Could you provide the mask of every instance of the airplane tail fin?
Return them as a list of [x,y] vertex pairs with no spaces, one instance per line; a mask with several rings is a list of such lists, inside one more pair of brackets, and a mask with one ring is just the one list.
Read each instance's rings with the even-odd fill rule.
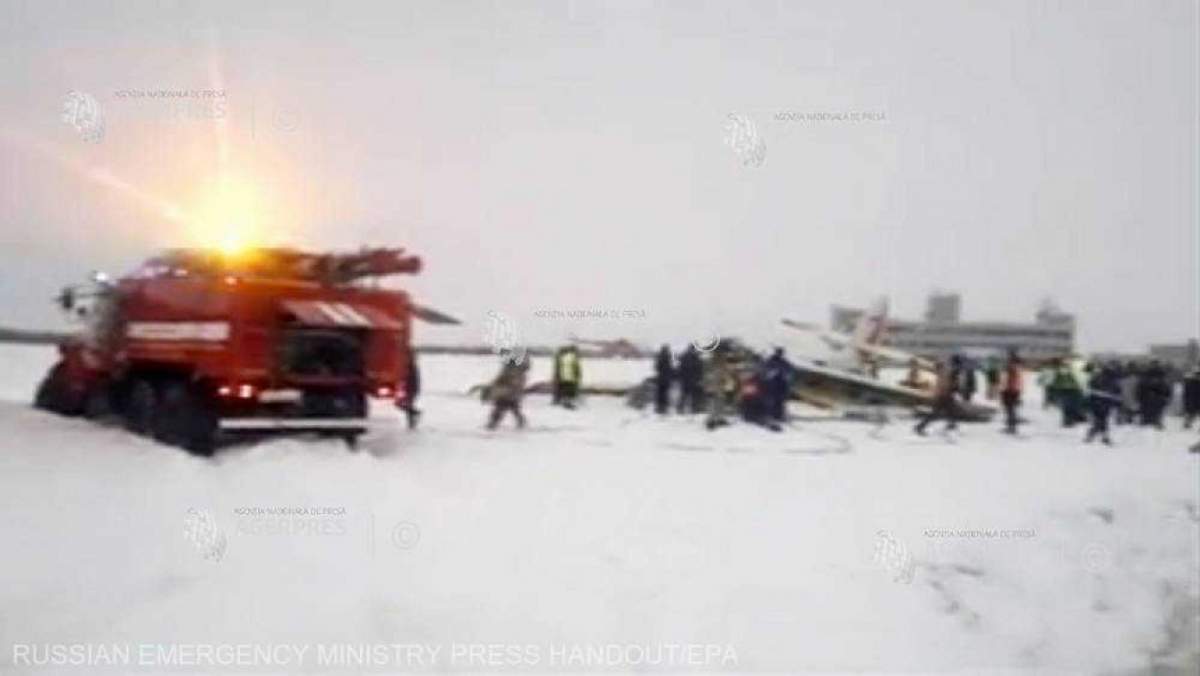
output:
[[876,346],[881,344],[885,335],[888,312],[888,300],[886,296],[880,296],[859,319],[853,334],[854,344],[858,346]]

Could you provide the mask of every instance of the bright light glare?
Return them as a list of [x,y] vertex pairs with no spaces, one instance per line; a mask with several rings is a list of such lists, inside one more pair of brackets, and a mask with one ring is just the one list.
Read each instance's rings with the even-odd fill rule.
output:
[[198,206],[192,211],[194,217],[192,238],[197,245],[217,250],[227,255],[237,255],[260,243],[260,226],[258,219],[260,209],[259,198],[251,182],[231,177],[224,177],[201,197]]
[[227,255],[236,255],[246,250],[249,246],[241,229],[235,224],[226,224],[215,243],[218,250]]

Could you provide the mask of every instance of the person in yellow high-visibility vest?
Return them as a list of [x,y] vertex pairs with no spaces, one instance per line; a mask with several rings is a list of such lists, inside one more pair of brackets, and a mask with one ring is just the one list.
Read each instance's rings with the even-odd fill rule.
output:
[[574,408],[578,395],[582,374],[580,358],[577,347],[572,344],[560,352],[557,356],[556,372],[558,375],[561,388],[560,400],[562,405],[567,408]]

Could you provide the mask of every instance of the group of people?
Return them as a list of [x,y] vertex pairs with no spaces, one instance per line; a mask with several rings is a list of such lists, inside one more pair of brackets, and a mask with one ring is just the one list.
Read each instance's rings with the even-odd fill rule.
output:
[[703,410],[705,403],[704,378],[704,364],[700,353],[694,345],[689,345],[680,355],[677,361],[673,358],[669,345],[663,345],[656,356],[654,365],[655,377],[655,411],[660,414],[667,414],[671,407],[671,393],[677,384],[678,392],[675,409],[677,413],[697,413]]
[[[519,428],[524,428],[527,422],[521,408],[526,389],[530,363],[524,352],[505,354],[498,374],[487,389],[486,396],[493,405],[487,421],[487,429],[495,429],[507,414],[511,414]],[[568,345],[558,349],[553,356],[553,372],[551,384],[552,404],[573,410],[577,405],[582,377],[582,365],[578,348],[574,345]]]
[[[706,355],[690,344],[676,358],[669,345],[662,345],[654,360],[653,394],[655,411],[660,415],[706,413],[705,426],[711,430],[727,425],[734,412],[746,421],[777,431],[786,420],[786,406],[799,373],[779,347],[766,359],[750,359],[720,343]],[[1162,429],[1164,413],[1171,402],[1175,384],[1167,368],[1159,363],[1076,362],[1055,359],[1037,375],[1044,392],[1044,405],[1059,407],[1064,428],[1090,422],[1083,440],[1111,444],[1110,424],[1139,424]],[[999,400],[1004,412],[1003,432],[1015,435],[1023,421],[1018,413],[1023,401],[1025,364],[1015,350],[1002,360],[994,359],[980,365],[956,355],[936,364],[931,406],[913,429],[922,436],[930,424],[941,419],[953,430],[977,391],[977,372],[982,372],[987,400]],[[523,356],[506,358],[488,390],[492,408],[487,427],[493,430],[509,412],[521,428],[526,422],[521,409],[530,362]],[[552,403],[570,409],[576,407],[583,373],[579,350],[573,345],[560,348],[553,356]],[[1185,430],[1200,418],[1200,367],[1182,376],[1182,408]],[[406,410],[412,427],[420,413],[413,404],[420,385],[415,361],[410,363]],[[908,378],[902,384],[921,387],[920,362],[913,360]]]
[[[486,424],[488,429],[495,429],[507,414],[511,414],[519,428],[524,428],[527,421],[520,407],[526,391],[530,362],[524,353],[504,354],[500,371],[487,389],[487,397],[493,405]],[[552,404],[573,410],[577,405],[582,377],[582,365],[578,348],[574,345],[568,345],[558,349],[553,356],[553,372],[551,384]]]
[[677,413],[697,413],[707,410],[706,427],[711,430],[727,425],[730,411],[735,411],[746,421],[778,431],[786,418],[786,405],[797,373],[795,367],[788,361],[782,348],[776,348],[769,358],[758,362],[738,358],[725,344],[719,343],[712,350],[707,364],[694,345],[689,345],[675,361],[669,345],[663,345],[656,355],[654,369],[655,410],[660,416],[670,413],[672,391],[678,390],[675,409]]
[[[923,436],[929,424],[939,419],[945,419],[947,431],[957,427],[960,403],[970,403],[977,389],[975,366],[957,354],[946,361],[937,363],[935,371],[936,378],[933,388],[933,401],[929,411],[921,418],[913,430]],[[1005,413],[1004,433],[1016,434],[1021,421],[1018,414],[1023,386],[1023,363],[1016,351],[1011,351],[1001,369],[998,364],[989,364],[989,369],[985,373],[988,381],[987,398],[992,399],[999,398]],[[908,378],[902,383],[911,386],[919,384],[919,365],[914,359]]]
[[[1039,380],[1044,389],[1044,406],[1059,406],[1063,416],[1063,426],[1068,427],[1086,420],[1085,407],[1091,408],[1091,400],[1097,391],[1104,393],[1117,424],[1137,424],[1162,428],[1164,414],[1172,399],[1173,387],[1172,376],[1164,365],[1154,360],[1147,364],[1110,362],[1081,364],[1058,360],[1041,373]],[[1196,391],[1196,382],[1200,375],[1193,371],[1184,377],[1184,401],[1185,417],[1189,408],[1195,410],[1200,404],[1200,392]],[[1188,394],[1189,386],[1192,390],[1190,400]],[[1085,385],[1089,393],[1085,396]]]
[[[669,346],[663,345],[654,362],[653,394],[655,411],[661,415],[706,413],[705,426],[711,430],[728,425],[734,412],[744,420],[777,431],[786,419],[786,406],[797,372],[780,348],[757,364],[744,359],[722,345],[716,346],[706,358],[694,345],[690,345],[675,357]],[[486,394],[493,406],[486,426],[493,430],[510,412],[520,428],[527,423],[520,406],[527,386],[529,359],[505,358],[500,371],[487,388]],[[577,405],[582,377],[582,365],[577,347],[569,346],[557,350],[553,358],[552,403],[570,409]]]
[[[1069,428],[1081,423],[1090,423],[1084,438],[1087,443],[1099,438],[1103,444],[1111,444],[1110,421],[1115,417],[1116,424],[1138,424],[1162,429],[1164,414],[1172,399],[1173,383],[1167,368],[1155,360],[1145,365],[1112,362],[1071,362],[1057,358],[1039,374],[1039,382],[1044,389],[1043,406],[1058,406],[1062,415],[1062,426]],[[957,355],[937,365],[933,404],[930,411],[918,422],[914,430],[921,435],[930,423],[940,418],[947,420],[947,430],[956,427],[960,402],[969,403],[976,390],[976,370],[974,365]],[[1023,363],[1014,350],[1003,363],[992,359],[983,370],[989,399],[999,398],[1005,412],[1005,432],[1015,434],[1021,421],[1017,411],[1022,402],[1023,380]],[[1185,430],[1200,416],[1200,368],[1194,368],[1182,378],[1182,404]]]

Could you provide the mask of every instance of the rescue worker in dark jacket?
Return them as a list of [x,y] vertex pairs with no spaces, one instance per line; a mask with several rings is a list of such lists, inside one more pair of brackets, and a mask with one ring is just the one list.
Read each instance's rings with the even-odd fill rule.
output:
[[765,364],[752,372],[744,373],[738,385],[738,402],[741,415],[744,421],[762,426],[773,431],[780,431],[781,427],[776,421],[772,409],[774,402],[773,397],[770,393],[770,374]]
[[946,431],[952,430],[957,427],[956,413],[958,405],[955,399],[961,377],[961,358],[956,355],[951,358],[949,363],[939,362],[936,374],[937,378],[934,391],[934,399],[931,410],[916,426],[914,430],[917,434],[924,435],[924,430],[930,423],[939,418],[943,418],[947,420]]
[[1171,396],[1171,386],[1167,379],[1166,372],[1159,362],[1154,361],[1143,372],[1139,380],[1137,394],[1142,425],[1154,426],[1160,430],[1163,426],[1162,418]]
[[1116,369],[1110,365],[1104,365],[1093,369],[1088,385],[1087,402],[1089,413],[1091,417],[1091,425],[1085,437],[1084,442],[1091,442],[1096,436],[1100,436],[1102,442],[1107,445],[1111,445],[1111,440],[1108,435],[1110,411],[1120,404],[1120,385]]
[[1005,413],[1005,433],[1016,434],[1018,430],[1019,419],[1017,413],[1017,409],[1020,405],[1023,385],[1023,375],[1021,360],[1014,349],[1010,354],[998,386],[1001,400]]
[[658,414],[663,415],[669,412],[671,387],[676,375],[673,359],[669,346],[664,344],[660,349],[655,360],[655,409]]
[[1130,361],[1124,367],[1118,382],[1120,387],[1122,400],[1117,413],[1117,424],[1135,424],[1138,408],[1138,385],[1140,378],[1140,366],[1134,362]]
[[415,429],[419,420],[421,412],[416,406],[416,401],[420,393],[421,382],[419,368],[417,363],[415,350],[410,349],[408,355],[408,361],[404,395],[402,399],[397,401],[397,406],[406,413],[408,429]]
[[972,399],[977,389],[975,366],[975,362],[968,360],[963,360],[960,372],[959,393],[963,402],[969,403]]
[[521,410],[521,402],[525,393],[526,380],[530,361],[522,355],[518,357],[511,357],[504,360],[499,373],[490,387],[490,395],[494,405],[487,425],[487,429],[495,429],[506,412],[511,412],[515,418],[519,428],[525,428],[526,420]]
[[1190,429],[1193,421],[1200,416],[1200,367],[1196,367],[1183,378],[1183,401],[1184,429]]
[[702,387],[704,372],[704,365],[699,353],[693,344],[689,344],[680,357],[677,374],[680,386],[680,394],[677,404],[677,413],[697,413],[703,408],[703,394]]
[[786,414],[786,405],[795,376],[795,368],[785,357],[783,348],[776,348],[773,353],[766,361],[762,370],[762,385],[764,392],[768,415],[775,420],[781,422],[785,420]]

